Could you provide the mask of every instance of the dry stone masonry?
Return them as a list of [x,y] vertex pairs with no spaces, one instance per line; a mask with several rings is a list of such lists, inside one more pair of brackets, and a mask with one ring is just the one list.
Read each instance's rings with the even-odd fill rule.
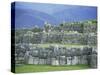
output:
[[46,65],[58,65],[56,66],[63,65],[71,65],[86,64],[93,68],[96,68],[97,66],[97,25],[96,21],[94,24],[92,21],[88,21],[86,22],[82,22],[68,23],[64,23],[58,26],[54,26],[47,23],[43,28],[37,27],[32,28],[34,29],[22,29],[16,30],[15,37],[16,41],[15,42],[15,58],[16,64],[32,64],[39,65],[37,64]]

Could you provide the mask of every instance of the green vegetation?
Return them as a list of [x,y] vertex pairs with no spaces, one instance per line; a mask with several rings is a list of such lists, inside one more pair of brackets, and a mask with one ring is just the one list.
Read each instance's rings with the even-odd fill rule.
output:
[[[76,44],[63,44],[53,43],[51,44],[47,43],[45,44],[39,44],[37,45],[36,43],[37,46],[47,48],[45,47],[53,46],[57,45],[63,47],[76,47],[80,48],[81,47],[86,47],[90,45],[86,45]],[[35,45],[34,43],[33,45]],[[92,46],[93,46],[93,45],[92,44]]]
[[16,71],[14,72],[18,73],[22,73],[35,72],[41,72],[54,71],[63,71],[66,70],[64,71],[69,70],[76,70],[85,69],[89,69],[89,66],[87,65],[72,65],[68,66],[68,65],[61,66],[57,66],[43,65],[22,65],[14,67],[17,69],[15,69]]

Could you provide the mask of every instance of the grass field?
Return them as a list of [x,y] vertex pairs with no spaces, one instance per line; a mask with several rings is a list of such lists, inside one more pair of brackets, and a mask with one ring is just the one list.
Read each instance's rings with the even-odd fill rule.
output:
[[22,73],[35,72],[42,72],[55,71],[61,71],[74,70],[87,69],[89,69],[88,65],[77,65],[67,66],[69,65],[61,66],[57,66],[43,65],[19,65],[21,66],[16,66],[15,68],[15,72],[18,73]]

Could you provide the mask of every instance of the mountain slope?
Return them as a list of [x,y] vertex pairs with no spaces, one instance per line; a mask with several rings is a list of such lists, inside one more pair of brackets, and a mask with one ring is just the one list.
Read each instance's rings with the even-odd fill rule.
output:
[[97,17],[97,10],[95,8],[91,7],[92,8],[88,7],[80,7],[78,8],[79,7],[76,8],[66,9],[62,11],[58,12],[55,12],[54,15],[61,21],[65,21],[69,22],[78,21],[89,20],[98,18]]
[[[77,6],[64,6],[64,10],[63,8],[62,10],[56,9],[56,11],[53,10],[51,15],[48,10],[48,12],[43,12],[42,10],[38,9],[38,10],[30,8],[26,8],[23,6],[16,6],[15,9],[15,27],[18,28],[30,28],[35,26],[36,25],[40,27],[43,27],[44,23],[47,22],[53,25],[57,25],[63,22],[64,21],[68,22],[81,21],[95,19],[97,19],[97,9],[95,7],[91,7]],[[14,9],[14,7],[12,7],[12,12]],[[49,10],[53,9],[53,7],[49,9]],[[34,6],[33,8],[35,8]],[[58,6],[57,8],[59,8]]]
[[55,24],[56,24],[60,21],[57,21],[55,17],[45,13],[35,10],[25,9],[21,9],[17,8],[15,13],[16,13],[15,17],[16,15],[15,22],[16,28],[24,28],[22,27],[26,28],[29,27],[29,28],[34,26],[37,25],[40,27],[42,27],[47,20],[48,23]]

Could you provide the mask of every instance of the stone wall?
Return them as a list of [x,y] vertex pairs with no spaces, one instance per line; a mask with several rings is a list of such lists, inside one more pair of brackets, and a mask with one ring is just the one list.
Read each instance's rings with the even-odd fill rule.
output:
[[[47,47],[49,48],[35,47],[35,46],[32,48],[31,47],[31,45],[29,45],[29,48],[31,48],[31,49],[29,49],[27,48],[26,50],[25,45],[21,45],[23,46],[21,48],[20,45],[16,45],[20,47],[20,49],[19,47],[20,51],[19,53],[17,52],[18,48],[17,46],[16,53],[16,64],[20,63],[21,64],[40,64],[55,65],[72,65],[83,64],[87,64],[91,66],[92,67],[97,67],[97,58],[96,60],[97,56],[97,49],[93,47],[67,47],[69,48],[65,47],[61,47],[59,46],[58,48],[58,45],[52,46]],[[26,52],[21,52],[24,51]]]
[[[84,33],[70,32],[64,33],[66,32],[57,32],[43,33],[44,32],[38,33],[33,33],[33,31],[30,37],[30,35],[26,35],[29,33],[25,33],[21,40],[21,43],[27,43],[38,44],[53,43],[68,44],[80,44],[85,45],[83,44],[88,45],[96,45],[97,43],[97,34],[95,33]],[[17,42],[19,39],[16,39]]]
[[[15,30],[15,58],[16,64],[38,64],[55,65],[73,65],[82,64],[86,64],[93,68],[96,68],[97,66],[97,23],[92,23],[92,21],[88,21],[90,22],[82,22],[68,23],[64,23],[60,25],[54,26],[50,24],[44,25],[44,27],[42,28],[37,27],[36,29],[35,27],[32,29],[23,29]],[[45,47],[45,45],[43,44],[49,44],[49,46]],[[79,45],[77,46],[72,46],[74,45]],[[40,46],[40,45],[44,45],[44,46]],[[69,46],[66,46],[67,45]]]

